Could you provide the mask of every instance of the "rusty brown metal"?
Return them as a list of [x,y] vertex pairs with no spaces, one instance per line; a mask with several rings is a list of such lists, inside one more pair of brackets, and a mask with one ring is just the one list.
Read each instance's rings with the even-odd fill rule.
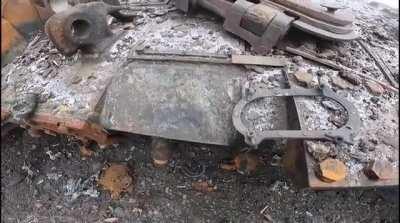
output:
[[[61,117],[50,114],[42,113],[36,113],[22,123],[20,127],[26,128],[38,135],[44,133],[52,135],[59,134],[63,134],[67,135],[74,136],[84,142],[93,141],[102,146],[107,146],[112,144],[114,140],[106,130],[101,126],[95,123],[73,117],[69,117],[63,116]],[[9,118],[11,118],[12,114],[11,112],[7,110],[2,108],[1,111],[1,120],[2,122]]]
[[2,1],[1,16],[6,20],[26,39],[27,39],[35,32],[43,26],[42,21],[35,7],[30,0],[6,0]]
[[12,61],[13,58],[22,53],[27,44],[27,43],[24,38],[8,21],[3,18],[1,18],[1,65],[2,67]]
[[340,181],[344,180],[347,174],[347,168],[345,164],[339,160],[330,158],[329,158],[319,163],[316,169],[316,173],[318,177],[320,177],[321,180],[325,182],[333,182]]
[[75,118],[69,117],[57,117],[51,114],[35,114],[28,120],[26,124],[31,128],[37,130],[41,130],[47,133],[54,133],[63,134],[67,135],[74,136],[83,141],[91,140],[94,141],[100,145],[104,145],[104,146],[112,144],[113,142],[110,136],[105,129],[97,124]]
[[330,182],[322,181],[315,169],[319,165],[315,159],[309,154],[305,148],[304,141],[295,139],[297,140],[288,140],[285,149],[285,153],[282,159],[282,162],[285,172],[293,181],[298,187],[308,187],[314,190],[327,190],[347,188],[366,187],[372,187],[397,186],[399,182],[398,173],[399,175],[398,168],[393,168],[391,174],[392,178],[383,180],[370,179],[363,173],[365,169],[356,174],[356,176],[350,175],[343,180],[334,182]]
[[375,180],[389,180],[394,178],[395,176],[394,177],[395,170],[394,172],[395,167],[389,162],[384,160],[372,160],[367,166],[364,170],[364,172],[370,179]]
[[6,0],[1,2],[1,19],[2,21],[1,26],[2,30],[1,35],[1,49],[2,67],[10,62],[18,55],[22,53],[27,44],[26,40],[32,37],[38,30],[42,28],[44,23],[54,12],[46,6],[42,0]]
[[85,53],[101,52],[104,48],[108,46],[115,35],[111,31],[107,23],[107,15],[111,15],[118,19],[126,20],[131,17],[119,13],[119,10],[123,9],[123,7],[110,5],[103,2],[92,2],[79,4],[69,9],[60,12],[51,17],[45,24],[45,30],[51,40],[59,51],[63,54],[69,56],[75,53],[79,48]]

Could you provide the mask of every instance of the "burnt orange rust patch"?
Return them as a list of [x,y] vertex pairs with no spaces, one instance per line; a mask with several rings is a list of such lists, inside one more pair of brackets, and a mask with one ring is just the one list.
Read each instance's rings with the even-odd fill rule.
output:
[[108,145],[113,144],[110,135],[106,132],[104,128],[97,124],[74,118],[66,117],[56,117],[50,114],[36,114],[28,120],[28,124],[32,129],[42,130],[47,133],[47,132],[52,133],[52,132],[62,134],[71,135],[76,137],[84,141],[88,140],[92,140],[96,142],[100,145]]
[[333,182],[343,180],[346,176],[347,172],[347,168],[344,163],[336,159],[334,159],[328,158],[320,163],[316,171],[321,180],[327,182]]
[[105,169],[100,178],[98,182],[98,184],[111,193],[111,198],[114,199],[118,199],[123,192],[127,192],[131,193],[133,190],[133,185],[134,181],[129,172],[130,172],[128,166],[124,164],[112,164],[107,168]]
[[1,19],[1,53],[2,57],[7,53],[15,46],[19,43],[25,40],[19,32],[6,20],[2,18]]
[[29,24],[38,22],[41,23],[41,20],[37,11],[33,4],[28,0],[5,0],[1,2],[1,12],[2,18],[6,19],[8,21],[16,28],[17,28],[25,24]]

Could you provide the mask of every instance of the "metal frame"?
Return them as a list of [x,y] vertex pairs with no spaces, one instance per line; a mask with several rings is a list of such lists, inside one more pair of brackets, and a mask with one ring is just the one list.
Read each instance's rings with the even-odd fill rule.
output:
[[[322,87],[322,89],[284,89],[272,90],[266,89],[256,90],[252,93],[247,89],[243,98],[238,102],[233,111],[232,119],[235,127],[241,134],[245,136],[246,143],[250,145],[256,146],[264,140],[269,139],[285,138],[290,139],[322,139],[351,144],[353,143],[354,134],[360,130],[361,122],[356,109],[352,104],[340,97],[327,87]],[[329,130],[306,130],[302,129],[298,130],[272,130],[257,132],[250,131],[245,125],[242,120],[242,114],[245,107],[253,101],[267,97],[287,97],[289,96],[293,97],[306,96],[320,96],[329,98],[334,100],[344,107],[348,115],[348,119],[346,125],[342,126],[341,128]],[[299,126],[303,126],[301,122]],[[298,109],[296,105],[296,110]]]

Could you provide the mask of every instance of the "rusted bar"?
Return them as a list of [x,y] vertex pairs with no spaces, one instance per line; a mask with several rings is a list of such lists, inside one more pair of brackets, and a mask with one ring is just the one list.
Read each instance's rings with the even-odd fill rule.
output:
[[373,59],[382,73],[383,73],[386,79],[387,80],[388,80],[391,85],[397,88],[399,87],[398,84],[394,78],[391,71],[389,70],[387,66],[377,54],[362,40],[359,40],[357,41],[360,45]]
[[301,56],[305,58],[313,61],[327,66],[336,70],[343,70],[351,72],[359,76],[365,80],[367,80],[375,82],[379,84],[386,89],[390,90],[397,93],[400,91],[396,88],[386,84],[381,81],[375,79],[364,75],[351,69],[328,60],[320,58],[306,52],[289,47],[286,47],[285,50],[286,51],[293,54]]

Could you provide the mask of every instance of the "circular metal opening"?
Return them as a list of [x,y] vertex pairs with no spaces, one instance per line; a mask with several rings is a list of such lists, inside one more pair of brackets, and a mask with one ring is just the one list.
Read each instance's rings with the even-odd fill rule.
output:
[[80,19],[78,19],[74,21],[71,26],[72,34],[72,36],[81,38],[84,37],[88,36],[90,32],[90,23],[86,20]]

